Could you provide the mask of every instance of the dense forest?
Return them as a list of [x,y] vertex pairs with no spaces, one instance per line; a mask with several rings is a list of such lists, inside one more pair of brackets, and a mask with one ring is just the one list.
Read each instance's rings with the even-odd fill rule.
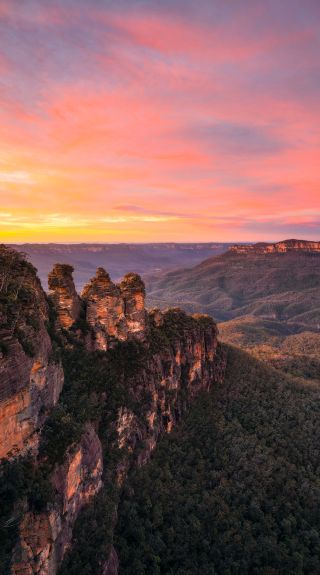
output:
[[316,385],[290,379],[239,350],[229,347],[228,352],[228,366],[226,382],[198,398],[189,413],[175,430],[161,441],[151,461],[144,467],[133,471],[125,488],[120,509],[115,543],[120,559],[120,575],[169,575],[298,574],[316,574],[320,572],[320,517],[318,506],[320,495],[319,451],[320,439],[320,390]]

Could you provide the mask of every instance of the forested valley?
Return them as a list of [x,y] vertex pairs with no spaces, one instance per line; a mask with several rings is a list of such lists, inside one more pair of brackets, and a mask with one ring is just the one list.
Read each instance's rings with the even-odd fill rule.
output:
[[151,460],[145,467],[134,470],[125,487],[119,514],[115,545],[120,558],[120,575],[151,575],[276,574],[315,574],[320,572],[320,515],[318,509],[320,490],[319,459],[320,417],[319,388],[313,383],[291,379],[235,348],[228,347],[228,365],[225,383],[214,387],[209,395],[205,393],[196,400],[187,416],[170,435],[162,439]]

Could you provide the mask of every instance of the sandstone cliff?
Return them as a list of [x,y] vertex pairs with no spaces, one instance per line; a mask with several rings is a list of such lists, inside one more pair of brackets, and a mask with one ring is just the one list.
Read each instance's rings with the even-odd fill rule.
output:
[[142,341],[145,340],[147,324],[147,317],[145,309],[145,287],[143,282],[138,274],[128,273],[123,279],[120,284],[121,293],[124,301],[125,313],[128,329],[128,334]]
[[111,343],[116,340],[123,341],[127,338],[128,330],[125,315],[125,304],[120,291],[119,287],[112,282],[108,273],[102,268],[98,268],[95,276],[83,289],[81,296],[86,305],[86,320],[91,329],[91,333],[94,349],[107,350]]
[[47,330],[49,319],[49,309],[45,294],[36,275],[36,270],[16,252],[1,245],[0,252],[0,419],[0,458],[12,453],[16,454],[24,451],[32,445],[36,445],[38,438],[37,429],[42,425],[49,410],[58,400],[63,384],[63,371],[60,363],[55,360],[53,353],[53,346]]
[[320,242],[314,241],[310,241],[290,239],[291,240],[286,240],[276,243],[263,243],[263,242],[251,245],[247,245],[243,244],[235,245],[230,247],[228,251],[241,254],[263,254],[294,252],[300,251],[307,252],[320,252]]
[[138,274],[130,273],[125,276],[118,287],[112,282],[108,273],[101,266],[97,271],[95,276],[84,288],[81,295],[86,311],[86,320],[91,332],[87,340],[88,349],[95,349],[106,350],[117,341],[125,341],[131,338],[141,341],[145,339],[147,331],[147,314],[145,308],[145,285]]
[[14,552],[11,573],[15,575],[22,575],[38,573],[42,575],[48,575],[55,574],[62,559],[71,542],[73,525],[81,509],[100,489],[102,485],[102,449],[100,441],[92,427],[88,426],[80,441],[66,456],[64,464],[55,467],[51,479],[55,492],[54,504],[48,509],[39,514],[29,511],[24,516],[21,522],[19,532],[19,538]]
[[[196,395],[223,381],[225,359],[218,344],[216,323],[209,317],[202,315],[188,316],[178,308],[163,313],[155,309],[147,316],[148,334],[143,344],[136,348],[136,357],[125,357],[128,352],[126,347],[117,351],[120,362],[117,372],[117,379],[124,392],[121,401],[115,406],[113,418],[109,425],[110,437],[114,438],[109,446],[109,454],[106,459],[105,465],[116,456],[112,481],[121,490],[131,467],[143,465],[147,462],[159,439],[165,433],[169,433],[188,407]],[[94,566],[95,573],[105,575],[118,575],[118,558],[110,537],[110,527],[116,520],[117,498],[113,503],[115,512],[110,515],[107,525],[100,516],[99,535],[105,531],[105,539],[110,549],[109,554],[103,563],[96,561],[95,556],[90,557],[90,561]],[[74,562],[88,553],[85,543],[86,532],[90,526],[84,525],[77,532],[77,543],[65,559],[61,575],[72,574]],[[107,494],[111,488],[106,484],[105,490]],[[108,412],[108,399],[105,407]],[[99,523],[98,518],[93,524]]]
[[73,271],[73,267],[66,264],[56,264],[53,269],[49,274],[48,278],[49,296],[53,303],[57,314],[57,326],[59,327],[68,329],[79,319],[81,306],[80,299],[76,292],[72,275]]
[[[12,270],[3,275],[5,305],[1,309],[4,338],[1,361],[2,418],[5,431],[1,447],[4,456],[14,449],[22,455],[27,447],[40,441],[40,452],[34,451],[31,484],[12,504],[2,524],[9,525],[20,512],[19,526],[16,536],[12,538],[10,566],[12,575],[49,575],[78,573],[75,566],[89,561],[95,575],[116,575],[118,570],[117,554],[112,545],[112,533],[116,518],[117,502],[129,468],[146,463],[163,432],[168,433],[186,410],[195,395],[222,381],[226,362],[219,348],[216,325],[210,317],[201,315],[189,316],[179,309],[146,312],[144,283],[137,274],[128,274],[118,286],[113,284],[105,269],[98,268],[96,275],[84,289],[81,298],[75,293],[70,266],[56,265],[49,278],[50,298],[56,315],[50,316],[48,302],[32,267],[19,256],[13,281]],[[7,301],[9,294],[18,292],[19,313],[13,313]],[[53,351],[61,353],[64,372],[52,355]],[[62,401],[53,409],[62,388],[64,374],[66,383],[62,391]],[[42,495],[40,504],[33,491],[40,486]],[[22,285],[29,295],[23,297]],[[30,325],[29,316],[33,318],[34,325]],[[47,489],[52,495],[46,500]]]

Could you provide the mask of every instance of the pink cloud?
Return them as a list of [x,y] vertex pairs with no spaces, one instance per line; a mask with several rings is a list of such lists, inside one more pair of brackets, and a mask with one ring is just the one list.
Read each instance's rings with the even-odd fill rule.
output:
[[[123,206],[123,214],[136,213],[127,206],[141,206],[141,213],[157,215],[165,213],[179,214],[179,224],[168,224],[168,232],[186,239],[191,228],[200,239],[212,239],[212,233],[222,238],[234,227],[246,235],[255,219],[262,225],[273,225],[269,215],[274,214],[278,224],[315,227],[313,216],[301,216],[306,203],[314,209],[319,206],[320,160],[320,114],[317,101],[308,102],[296,92],[287,93],[279,83],[276,54],[283,65],[287,57],[287,48],[293,41],[297,55],[297,70],[302,66],[302,56],[313,37],[313,31],[288,29],[284,35],[278,27],[253,35],[250,27],[257,15],[236,13],[226,27],[221,24],[214,26],[163,13],[136,13],[128,9],[127,13],[103,13],[105,32],[102,43],[92,53],[88,44],[88,58],[77,78],[46,73],[47,59],[39,59],[43,81],[34,87],[33,79],[20,83],[16,60],[21,54],[0,60],[0,73],[7,79],[1,95],[1,123],[0,190],[3,207],[22,211],[43,209],[68,213],[74,210],[79,216],[89,214],[94,219],[103,210],[107,216],[114,205]],[[41,27],[47,23],[68,25],[70,14],[40,6],[34,21],[23,11],[18,16],[8,3],[0,5],[3,17]],[[165,238],[164,223],[155,221],[155,234]],[[70,51],[77,45],[78,37],[70,33]],[[257,78],[267,78],[272,71],[275,76],[270,83],[258,82]],[[90,26],[97,21],[97,11],[91,11]],[[295,216],[284,216],[287,207],[298,212]],[[57,48],[66,50],[67,33]],[[23,182],[20,173],[27,174]]]

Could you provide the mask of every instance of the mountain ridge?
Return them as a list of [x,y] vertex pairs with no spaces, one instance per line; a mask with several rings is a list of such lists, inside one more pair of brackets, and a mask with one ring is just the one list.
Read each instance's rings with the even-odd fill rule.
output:
[[320,283],[320,252],[295,249],[282,252],[265,252],[245,247],[245,251],[236,252],[231,249],[225,253],[205,260],[194,267],[177,270],[156,276],[145,277],[148,290],[148,304],[162,307],[167,305],[182,306],[188,311],[212,314],[219,321],[224,321],[245,315],[252,315],[304,324],[316,329],[320,323],[320,296],[318,287]]
[[320,241],[313,241],[293,239],[286,240],[274,243],[260,242],[259,243],[246,245],[247,244],[236,244],[230,247],[228,251],[235,253],[242,254],[259,253],[263,254],[274,253],[284,253],[292,251],[320,252]]

